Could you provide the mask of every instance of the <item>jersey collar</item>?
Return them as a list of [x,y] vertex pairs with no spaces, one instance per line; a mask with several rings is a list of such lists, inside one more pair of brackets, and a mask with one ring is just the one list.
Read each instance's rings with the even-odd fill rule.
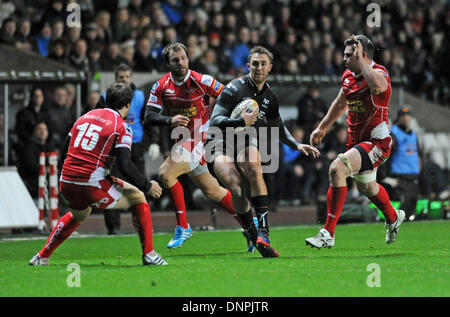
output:
[[247,79],[249,83],[250,87],[251,87],[259,93],[265,90],[268,86],[267,80],[264,84],[263,88],[259,92],[257,86],[255,85],[250,76],[250,74],[248,74],[247,77]]
[[170,73],[170,77],[174,84],[178,86],[184,85],[183,84],[187,81],[191,74],[191,70],[189,69],[187,74],[183,80],[179,82],[178,82],[173,78],[172,73]]

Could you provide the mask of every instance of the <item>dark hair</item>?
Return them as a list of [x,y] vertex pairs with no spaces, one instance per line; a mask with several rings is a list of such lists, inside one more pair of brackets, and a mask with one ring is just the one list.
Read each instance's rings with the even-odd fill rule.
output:
[[176,42],[178,43],[173,43],[169,44],[164,48],[162,53],[163,59],[166,64],[169,64],[169,55],[171,51],[175,51],[184,50],[187,56],[189,57],[187,48],[184,44],[180,43]]
[[[375,50],[375,46],[373,42],[367,37],[363,35],[357,35],[355,39],[359,40],[363,48],[363,50],[368,56],[371,60],[373,58]],[[344,41],[344,45],[346,46],[356,44],[358,43],[353,40],[353,38],[349,37]]]
[[131,102],[133,97],[133,91],[129,85],[124,83],[114,83],[106,90],[106,106],[113,109],[117,110],[121,109]]
[[260,46],[254,46],[250,51],[248,57],[248,62],[250,62],[251,56],[254,54],[264,54],[268,56],[271,64],[273,63],[273,59],[274,59],[272,52],[270,52],[267,48]]
[[115,76],[116,80],[119,72],[129,71],[131,75],[132,71],[132,69],[129,65],[125,63],[121,63],[116,67],[114,71]]

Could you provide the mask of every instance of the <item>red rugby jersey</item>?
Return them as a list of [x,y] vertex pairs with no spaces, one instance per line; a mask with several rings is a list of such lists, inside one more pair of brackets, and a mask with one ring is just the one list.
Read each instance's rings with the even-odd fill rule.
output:
[[378,95],[372,94],[368,85],[362,74],[356,75],[347,68],[341,78],[341,86],[347,100],[348,110],[348,115],[347,119],[348,127],[348,141],[347,143],[350,147],[364,141],[368,141],[372,139],[382,139],[389,137],[388,116],[389,106],[392,89],[391,84],[390,77],[385,67],[372,61],[370,66],[383,75],[388,80],[388,87],[384,93]]
[[115,148],[124,147],[131,149],[132,141],[132,130],[127,125],[124,120],[117,111],[107,108],[95,109],[85,114],[77,120],[69,133],[71,139],[67,155],[62,168],[61,181],[70,181],[94,183],[105,178],[109,174],[108,170],[114,159],[112,152]]
[[152,106],[166,111],[168,115],[173,116],[180,114],[189,117],[191,120],[188,127],[191,133],[191,137],[194,138],[194,131],[203,135],[203,140],[209,125],[209,120],[210,114],[208,106],[205,99],[206,95],[216,98],[219,96],[224,86],[210,75],[204,75],[190,70],[182,82],[176,82],[170,72],[163,76],[159,81],[155,83],[151,91],[147,104],[147,106]]

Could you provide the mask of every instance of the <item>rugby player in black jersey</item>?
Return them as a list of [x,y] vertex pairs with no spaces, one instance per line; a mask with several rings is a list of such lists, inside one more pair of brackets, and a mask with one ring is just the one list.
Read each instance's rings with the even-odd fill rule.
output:
[[[268,191],[264,180],[258,141],[258,134],[269,127],[279,127],[279,140],[290,147],[315,158],[321,154],[314,146],[298,143],[292,136],[283,123],[279,113],[279,107],[277,99],[266,80],[272,68],[273,54],[264,47],[256,46],[250,52],[248,62],[249,74],[238,78],[227,84],[218,99],[212,113],[205,152],[206,159],[210,168],[222,184],[231,191],[234,206],[245,227],[244,233],[249,241],[251,241],[263,257],[279,257],[278,252],[270,246],[269,227],[267,219],[269,208]],[[238,103],[247,98],[255,99],[260,107],[251,112],[242,111],[242,115],[236,118],[230,118],[231,113]],[[234,140],[235,134],[246,133],[251,137],[248,141],[235,144]],[[258,228],[256,228],[250,206],[254,207],[258,221]],[[237,132],[231,128],[248,127],[249,129]],[[248,183],[250,190],[249,201],[244,183]]]

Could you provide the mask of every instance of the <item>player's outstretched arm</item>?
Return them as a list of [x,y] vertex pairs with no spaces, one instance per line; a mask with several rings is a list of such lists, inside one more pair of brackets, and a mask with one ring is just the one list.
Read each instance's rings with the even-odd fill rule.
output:
[[317,127],[312,133],[310,137],[310,144],[313,146],[319,146],[329,127],[335,122],[344,114],[347,109],[347,104],[346,99],[344,93],[341,88],[335,100],[332,103],[327,113]]

